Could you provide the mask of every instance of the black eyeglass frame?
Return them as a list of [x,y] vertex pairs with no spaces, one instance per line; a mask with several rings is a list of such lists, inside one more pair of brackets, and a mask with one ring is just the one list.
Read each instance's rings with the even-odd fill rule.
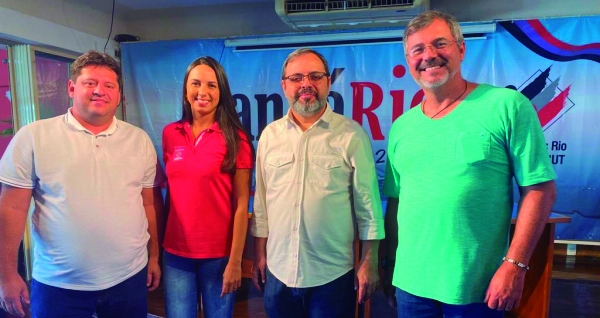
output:
[[318,72],[314,71],[316,72],[311,72],[307,74],[303,74],[297,73],[286,76],[282,78],[284,80],[288,80],[293,83],[301,83],[304,79],[306,76],[311,83],[315,83],[321,80],[326,77],[330,77],[330,74],[326,72]]

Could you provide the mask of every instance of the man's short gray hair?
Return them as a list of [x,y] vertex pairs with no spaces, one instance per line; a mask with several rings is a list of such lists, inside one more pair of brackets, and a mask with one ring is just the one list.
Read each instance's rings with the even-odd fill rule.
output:
[[423,12],[411,20],[406,27],[404,33],[403,38],[405,51],[407,49],[406,45],[408,37],[433,23],[437,19],[444,21],[448,26],[454,39],[460,43],[464,42],[464,37],[461,30],[460,26],[458,22],[454,16],[435,10],[430,10]]
[[287,66],[291,61],[298,57],[302,55],[309,54],[313,54],[317,56],[322,62],[326,73],[329,74],[329,70],[327,61],[326,60],[323,55],[316,51],[312,49],[308,48],[299,48],[288,55],[282,66],[282,71],[281,78],[284,79]]

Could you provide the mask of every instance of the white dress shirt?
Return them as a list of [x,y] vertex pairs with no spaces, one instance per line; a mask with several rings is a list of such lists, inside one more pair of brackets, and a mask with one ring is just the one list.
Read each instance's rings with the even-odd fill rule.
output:
[[272,274],[289,287],[310,287],[323,285],[345,274],[354,267],[353,245],[356,222],[360,240],[379,240],[385,238],[381,203],[376,172],[369,138],[363,128],[353,120],[333,112],[328,105],[322,117],[304,132],[296,125],[289,112],[286,116],[268,125],[261,134],[258,144],[256,170],[256,184],[251,232],[255,237],[267,237],[267,265]]

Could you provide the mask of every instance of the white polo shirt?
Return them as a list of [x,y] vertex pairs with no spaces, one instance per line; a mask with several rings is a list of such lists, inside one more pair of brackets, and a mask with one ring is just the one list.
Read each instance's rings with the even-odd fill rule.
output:
[[139,128],[114,118],[110,128],[96,136],[83,127],[72,115],[70,108],[67,114],[44,120],[37,121],[20,129],[10,143],[0,162],[0,182],[16,187],[33,189],[35,210],[32,216],[34,247],[33,277],[39,282],[56,287],[77,290],[99,290],[111,287],[127,279],[143,269],[147,263],[148,224],[141,197],[142,188],[154,187],[165,181],[163,173],[156,174],[157,160],[156,152],[147,134]]

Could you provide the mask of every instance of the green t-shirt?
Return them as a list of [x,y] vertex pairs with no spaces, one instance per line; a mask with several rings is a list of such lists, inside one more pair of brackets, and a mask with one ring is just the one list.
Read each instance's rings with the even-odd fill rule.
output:
[[513,202],[512,181],[513,176],[519,186],[527,186],[556,179],[548,154],[543,133],[535,109],[526,97],[516,91],[481,84],[473,91],[449,114],[439,119],[433,120],[425,116],[419,106],[415,107],[397,119],[392,125],[389,136],[388,155],[383,194],[399,199],[398,216],[398,245],[393,285],[412,294],[451,304],[463,304],[483,302],[488,285],[506,253]]

